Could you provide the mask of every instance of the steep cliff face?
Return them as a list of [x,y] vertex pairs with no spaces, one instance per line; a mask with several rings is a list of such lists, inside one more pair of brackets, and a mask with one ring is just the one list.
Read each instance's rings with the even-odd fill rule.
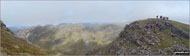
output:
[[137,54],[146,55],[166,55],[175,54],[174,51],[177,50],[188,50],[189,48],[189,31],[188,27],[189,25],[184,24],[174,21],[168,20],[170,21],[164,21],[160,19],[156,19],[150,18],[152,19],[142,20],[136,21],[128,25],[126,25],[124,29],[120,33],[120,35],[116,38],[117,39],[108,45],[108,46],[101,48],[98,49],[88,53],[89,54],[102,54],[117,55],[115,54],[124,55],[139,55]]
[[28,43],[27,41],[16,38],[15,37],[13,33],[8,29],[4,23],[0,20],[1,27],[0,30],[1,35],[0,33],[1,45],[1,52],[2,54],[0,55],[44,55],[51,54],[55,54],[55,52],[54,51],[46,50],[40,48],[34,45]]

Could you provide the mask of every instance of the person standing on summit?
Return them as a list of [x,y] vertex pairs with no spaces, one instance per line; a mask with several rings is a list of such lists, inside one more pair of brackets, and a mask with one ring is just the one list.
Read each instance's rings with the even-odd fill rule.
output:
[[169,18],[167,16],[166,18],[167,22]]
[[155,17],[158,19],[158,16]]
[[162,19],[162,16],[160,16],[160,19]]
[[162,17],[163,22],[165,19],[165,17]]
[[165,19],[168,24],[168,22],[169,18],[167,16],[166,19]]

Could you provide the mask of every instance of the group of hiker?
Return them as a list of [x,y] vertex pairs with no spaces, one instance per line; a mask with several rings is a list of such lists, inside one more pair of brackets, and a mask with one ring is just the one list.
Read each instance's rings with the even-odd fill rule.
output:
[[155,25],[151,24],[147,24],[143,25],[145,26],[145,31],[149,31],[150,29],[155,31],[153,32],[156,32],[157,28],[158,28],[161,33],[162,30],[161,25],[158,24],[158,23]]
[[[158,30],[160,31],[158,32],[162,32],[162,28],[163,30],[162,25],[164,23],[160,22],[158,22],[154,23],[156,22],[152,22],[150,23],[145,23],[144,28],[145,26],[145,30],[143,31],[149,31],[150,29],[154,31],[155,34],[157,29]],[[162,21],[166,21],[166,23],[169,19],[169,17],[160,16],[160,19],[159,16],[156,16],[156,18],[162,20]]]
[[[160,19],[162,19],[164,21],[168,21],[169,19],[169,17],[161,16],[160,15]],[[159,19],[159,16],[156,16],[157,19]]]

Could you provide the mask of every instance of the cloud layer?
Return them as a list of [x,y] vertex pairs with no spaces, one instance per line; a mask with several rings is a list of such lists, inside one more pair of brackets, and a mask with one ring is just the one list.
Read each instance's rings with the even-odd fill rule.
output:
[[3,21],[5,21],[6,24],[10,26],[33,25],[42,25],[49,24],[68,23],[117,23],[133,21],[147,18],[154,17],[157,15],[169,16],[172,20],[176,20],[185,23],[189,24],[189,2],[187,1],[2,1],[1,4],[1,17]]

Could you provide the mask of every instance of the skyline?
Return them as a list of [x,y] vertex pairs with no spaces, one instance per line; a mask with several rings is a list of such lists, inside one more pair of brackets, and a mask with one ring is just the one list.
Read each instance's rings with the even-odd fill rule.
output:
[[136,20],[140,20],[148,18],[154,18],[158,15],[167,16],[172,20],[175,20],[184,23],[189,24],[189,1],[1,1],[1,15],[2,19],[6,25],[11,26],[26,26],[31,25],[29,26],[38,25],[54,24],[65,23],[120,23],[131,22]]

